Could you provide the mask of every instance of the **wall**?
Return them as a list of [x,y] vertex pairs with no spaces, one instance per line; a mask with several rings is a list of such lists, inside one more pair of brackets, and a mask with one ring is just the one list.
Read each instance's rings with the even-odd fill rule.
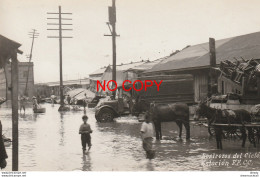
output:
[[28,66],[29,68],[29,75],[27,87],[28,96],[31,98],[33,95],[34,97],[34,78],[33,63],[24,62],[20,62],[19,65],[19,94],[22,95],[23,95],[25,91],[26,85],[28,74]]
[[208,93],[208,83],[209,75],[206,73],[196,73],[198,74],[194,74],[194,98],[195,102],[198,102],[205,99],[207,97]]
[[[27,80],[28,66],[30,65],[29,75],[27,88],[28,90],[28,96],[31,98],[34,94],[34,80],[33,63],[23,62],[19,62],[18,67],[18,74],[19,80],[18,89],[19,95],[24,95]],[[6,90],[7,92],[7,99],[10,100],[11,98],[11,91],[7,89],[6,88],[7,84],[10,89],[11,87],[11,65],[9,64],[5,65],[6,71],[5,73],[3,68],[0,71],[0,97],[6,97]],[[6,79],[7,76],[7,81]],[[6,76],[5,75],[6,72]]]

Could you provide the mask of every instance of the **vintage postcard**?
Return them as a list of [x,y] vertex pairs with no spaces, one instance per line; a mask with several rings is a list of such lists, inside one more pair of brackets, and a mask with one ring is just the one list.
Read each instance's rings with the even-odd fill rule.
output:
[[0,154],[1,176],[23,176],[35,171],[86,172],[138,171],[175,172],[223,172],[234,171],[236,176],[259,176],[260,156],[259,142],[260,134],[260,1],[224,0],[96,0],[0,0],[0,121],[1,125]]

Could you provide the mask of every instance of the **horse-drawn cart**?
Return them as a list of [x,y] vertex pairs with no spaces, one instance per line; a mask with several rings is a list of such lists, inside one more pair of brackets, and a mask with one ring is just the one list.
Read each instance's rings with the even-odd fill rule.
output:
[[241,109],[241,105],[233,105],[233,109],[227,109],[226,106],[229,104],[225,104],[225,107],[221,105],[222,109],[219,107],[217,108],[205,102],[199,104],[197,111],[196,109],[196,115],[208,118],[207,119],[207,124],[208,130],[210,135],[216,135],[217,147],[218,149],[222,149],[222,138],[229,139],[243,139],[242,147],[245,147],[245,142],[247,138],[256,148],[256,143],[259,143],[260,135],[260,120],[258,114],[260,111],[251,111],[254,110],[260,110],[260,104],[257,109],[253,109],[257,106],[252,105],[249,111],[245,109]]
[[[240,131],[237,130],[240,130],[242,127],[247,128],[251,128],[253,132],[252,138],[254,138],[254,141],[259,144],[260,136],[260,122],[251,122],[253,123],[245,124],[230,124],[212,123],[211,126],[212,128],[216,129],[216,127],[219,127],[226,130],[222,133],[222,137],[225,138],[231,137],[232,138],[238,138],[242,139],[242,135]],[[216,135],[215,131],[214,134],[215,135]]]

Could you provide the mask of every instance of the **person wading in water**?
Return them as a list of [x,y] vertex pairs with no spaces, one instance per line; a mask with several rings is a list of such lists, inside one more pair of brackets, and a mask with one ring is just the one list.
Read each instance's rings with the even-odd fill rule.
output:
[[141,131],[141,136],[143,144],[143,147],[146,152],[146,157],[149,159],[153,159],[155,155],[155,151],[153,149],[153,142],[152,144],[154,133],[154,128],[151,119],[151,115],[147,112],[145,115],[145,122],[143,122],[141,128],[140,133]]
[[80,127],[79,132],[80,135],[81,133],[81,141],[82,145],[83,153],[86,153],[86,144],[88,144],[88,151],[90,150],[92,145],[91,142],[91,137],[90,133],[92,133],[93,132],[90,126],[87,122],[88,118],[87,115],[85,115],[82,117],[83,123]]

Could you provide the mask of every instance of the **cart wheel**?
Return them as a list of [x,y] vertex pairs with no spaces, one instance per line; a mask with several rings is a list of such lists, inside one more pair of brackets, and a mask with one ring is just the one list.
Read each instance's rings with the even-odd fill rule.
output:
[[229,129],[225,130],[224,134],[225,138],[236,139],[240,139],[238,140],[242,139],[242,135],[241,130],[237,127],[230,127]]

